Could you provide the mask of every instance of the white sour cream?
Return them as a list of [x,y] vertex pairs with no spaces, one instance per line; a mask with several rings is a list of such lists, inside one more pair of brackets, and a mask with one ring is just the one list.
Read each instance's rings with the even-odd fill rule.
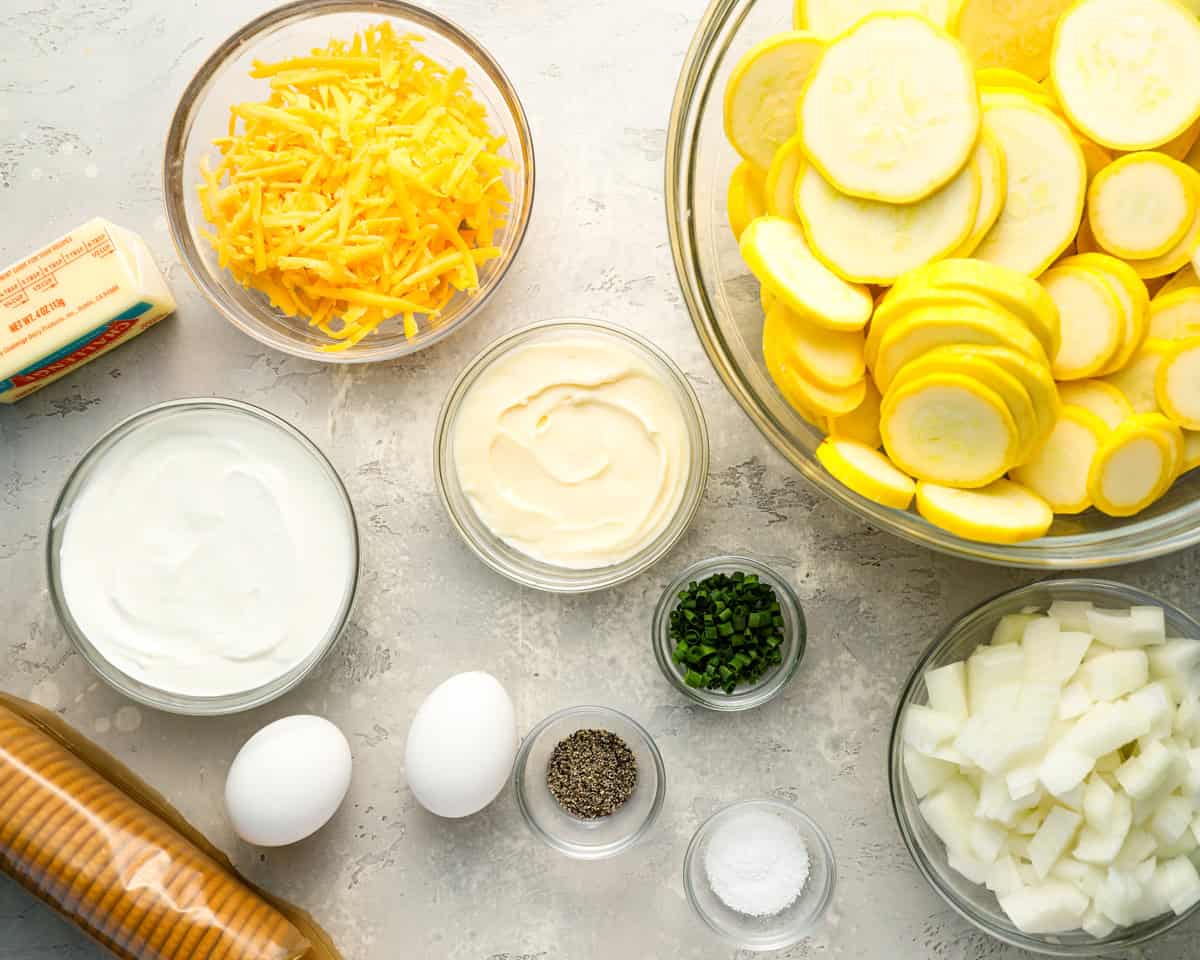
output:
[[655,540],[669,524],[684,496],[690,463],[690,439],[684,413],[670,383],[636,348],[609,334],[566,333],[517,347],[491,362],[467,391],[454,424],[454,459],[461,487],[478,516],[498,538],[531,557],[562,568],[589,569],[621,563]]
[[274,424],[237,409],[184,408],[149,417],[100,456],[66,518],[60,553],[61,584],[66,605],[83,634],[103,657],[126,674],[158,690],[188,696],[221,696],[255,689],[283,675],[304,660],[325,639],[340,613],[355,571],[353,523],[336,484],[306,447]]

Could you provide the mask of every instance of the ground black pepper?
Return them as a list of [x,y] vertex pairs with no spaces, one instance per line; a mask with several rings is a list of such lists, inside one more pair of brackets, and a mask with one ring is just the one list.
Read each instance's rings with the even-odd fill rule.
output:
[[547,767],[547,782],[551,793],[566,812],[582,819],[597,819],[611,815],[629,799],[637,783],[637,761],[631,750],[621,738],[609,731],[594,729],[581,729],[562,740],[553,748]]

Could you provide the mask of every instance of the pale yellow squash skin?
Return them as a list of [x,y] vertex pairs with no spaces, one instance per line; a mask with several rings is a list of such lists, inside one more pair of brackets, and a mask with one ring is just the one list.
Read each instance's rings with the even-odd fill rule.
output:
[[836,479],[855,492],[879,504],[901,510],[909,508],[915,494],[915,482],[900,470],[883,454],[872,447],[845,439],[829,438],[818,447],[816,457]]
[[983,542],[1013,544],[1040,538],[1048,532],[1055,517],[1049,505],[1026,487],[1005,479],[1001,479],[988,486],[977,490],[961,490],[927,482],[918,483],[916,500],[918,512],[930,522],[965,539]]
[[727,194],[727,209],[730,227],[735,239],[739,239],[747,226],[755,219],[767,213],[764,193],[765,177],[762,171],[749,161],[743,160],[735,169],[730,179]]

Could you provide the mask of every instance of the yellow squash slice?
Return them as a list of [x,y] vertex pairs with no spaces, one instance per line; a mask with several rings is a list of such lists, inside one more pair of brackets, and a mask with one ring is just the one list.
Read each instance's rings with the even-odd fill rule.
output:
[[1114,429],[1136,412],[1122,391],[1112,384],[1102,380],[1084,379],[1059,384],[1058,389],[1063,406],[1073,406],[1086,411],[1097,417],[1109,430]]
[[833,477],[855,492],[881,505],[903,510],[911,504],[915,493],[915,482],[895,467],[887,457],[872,447],[851,440],[830,437],[817,448],[817,457]]
[[950,22],[951,32],[957,35],[976,64],[980,68],[999,67],[1018,72],[1038,82],[1048,74],[1051,47],[1056,21],[1072,0],[962,0]]
[[1200,286],[1188,286],[1169,291],[1165,286],[1151,301],[1149,309],[1149,337],[1166,340],[1181,340],[1200,336]]
[[1167,432],[1158,421],[1170,422],[1157,415],[1133,416],[1107,436],[1097,452],[1089,471],[1088,494],[1096,508],[1108,515],[1116,517],[1132,516],[1149,506],[1164,494],[1176,477],[1178,470],[1177,453]]
[[795,369],[794,359],[788,350],[785,339],[778,336],[769,335],[764,325],[764,334],[762,341],[764,365],[780,393],[797,414],[810,424],[824,432],[826,428],[826,415],[812,406],[810,399],[810,392],[802,376]]
[[912,14],[873,14],[831,43],[811,74],[800,104],[798,125],[808,156],[828,182],[845,194],[892,203],[910,203],[926,197],[949,182],[967,162],[976,145],[980,124],[980,108],[973,68],[960,45],[926,19]]
[[1020,450],[1021,436],[1006,403],[998,394],[972,378],[954,373],[934,373],[885,391],[882,409],[881,430],[884,447],[893,462],[903,471],[922,480],[970,489],[984,486],[1004,475],[1012,466]]
[[981,89],[987,87],[1005,89],[1014,89],[1045,98],[1048,94],[1047,89],[1030,76],[1018,70],[1005,67],[982,67],[976,71],[977,84]]
[[1112,154],[1083,135],[1076,132],[1076,139],[1084,156],[1087,175],[1089,185],[1100,172],[1112,162],[1114,158]]
[[975,221],[982,187],[981,164],[976,159],[966,165],[948,184],[920,201],[902,205],[848,196],[832,187],[812,164],[801,173],[796,190],[795,203],[812,252],[844,280],[890,286],[900,275],[947,255],[964,243]]
[[1186,131],[1159,147],[1159,151],[1177,160],[1185,161],[1200,140],[1200,120],[1196,120]]
[[740,154],[763,170],[768,168],[776,152],[796,131],[796,105],[812,68],[824,50],[824,43],[812,35],[797,31],[774,36],[753,47],[735,67],[726,88],[724,104],[724,126],[729,141]]
[[1128,263],[1106,254],[1094,252],[1081,254],[1059,261],[1059,266],[1078,267],[1091,271],[1105,279],[1121,307],[1124,319],[1120,345],[1112,359],[1099,373],[1105,375],[1115,372],[1126,366],[1145,340],[1149,324],[1149,292],[1145,283]]
[[1025,486],[1001,478],[989,486],[976,490],[963,490],[926,482],[918,483],[916,500],[918,512],[931,523],[965,539],[988,543],[1011,544],[1036,539],[1046,534],[1053,522],[1054,515],[1049,505]]
[[877,386],[885,396],[894,376],[907,362],[936,347],[957,344],[974,344],[1009,347],[1037,362],[1048,364],[1044,350],[1035,336],[1010,314],[1000,311],[969,307],[938,308],[928,307],[915,310],[891,324],[880,342],[872,373]]
[[1200,431],[1200,337],[1176,342],[1166,355],[1156,375],[1156,396],[1160,407],[1178,426],[1194,431]]
[[[1150,279],[1164,277],[1174,274],[1190,262],[1194,253],[1200,246],[1200,214],[1193,220],[1185,237],[1169,251],[1159,257],[1128,261],[1129,265],[1144,279]],[[1189,179],[1193,180],[1195,192],[1200,196],[1200,174],[1189,169]]]
[[807,30],[818,36],[828,39],[835,38],[869,15],[881,12],[912,12],[923,16],[940,27],[945,27],[956,0],[796,0],[794,8],[794,23],[797,29]]
[[1200,431],[1192,431],[1184,430],[1184,455],[1181,467],[1181,473],[1200,467]]
[[878,448],[882,442],[879,426],[882,399],[871,378],[866,378],[864,400],[860,405],[848,414],[828,418],[827,425],[829,436],[855,441],[874,449]]
[[1162,153],[1146,151],[1127,154],[1116,160],[1097,175],[1089,188],[1087,204],[1090,229],[1098,244],[1112,255],[1128,259],[1147,259],[1165,254],[1183,239],[1197,213],[1197,198],[1189,179],[1190,168]]
[[962,345],[938,347],[910,361],[897,373],[889,388],[889,395],[910,383],[945,373],[957,375],[975,381],[995,393],[1004,403],[1015,423],[1020,440],[1014,462],[1020,463],[1031,454],[1042,438],[1039,417],[1030,394],[1020,379],[1016,377],[978,351],[983,348]]
[[1087,490],[1091,465],[1110,430],[1100,418],[1085,409],[1067,404],[1062,407],[1058,420],[1048,439],[1030,460],[1012,471],[1011,477],[1045,500],[1057,514],[1080,514],[1093,504]]
[[1007,188],[1005,205],[996,223],[975,250],[972,256],[1037,277],[1069,247],[1080,225],[1087,183],[1086,163],[1078,141],[1067,124],[1052,111],[1017,97],[1010,97],[985,109],[985,123],[1001,143],[1006,158]]
[[1055,424],[1061,405],[1059,390],[1046,363],[1030,359],[1027,355],[1010,348],[978,345],[952,347],[956,351],[964,351],[988,360],[1021,383],[1030,397],[1038,422],[1037,437],[1034,448],[1043,442]]
[[1004,152],[999,140],[988,130],[985,123],[981,131],[980,140],[975,156],[980,170],[980,196],[974,221],[966,237],[952,256],[956,258],[970,257],[982,240],[995,224],[1003,209],[1007,194],[1007,166]]
[[1125,328],[1125,315],[1115,293],[1103,277],[1080,266],[1058,266],[1047,271],[1041,278],[1041,282],[1058,307],[1062,330],[1060,349],[1052,359],[1052,371],[1057,381],[1087,378],[1099,372],[1109,363],[1121,346],[1121,338]]
[[1181,135],[1200,115],[1200,22],[1173,0],[1079,0],[1062,16],[1057,29],[1051,57],[1051,74],[1056,92],[1073,125],[1095,142],[1115,150],[1130,151],[1153,149]]
[[828,270],[810,251],[799,224],[783,218],[767,216],[753,221],[744,231],[740,243],[742,256],[752,273],[773,292],[778,299],[813,322],[833,330],[862,330],[873,311],[873,301],[866,287],[849,284]]
[[1189,263],[1183,267],[1168,279],[1155,295],[1155,299],[1163,298],[1180,290],[1185,289],[1200,287],[1200,281],[1193,266]]
[[864,346],[864,334],[860,331],[833,331],[820,327],[789,309],[784,303],[775,303],[766,315],[763,333],[764,338],[777,337],[781,339],[780,350],[789,353],[796,369],[819,386],[838,391],[856,386],[865,377]]
[[735,238],[739,238],[751,221],[767,213],[764,192],[764,174],[750,162],[743,160],[735,169],[730,179],[727,194],[727,209],[730,226]]
[[1159,411],[1156,392],[1157,374],[1165,358],[1172,348],[1172,342],[1148,338],[1138,352],[1124,368],[1102,379],[1120,390],[1133,408],[1135,413],[1154,413]]
[[797,180],[805,164],[802,145],[798,137],[793,137],[784,143],[776,152],[767,171],[764,186],[764,194],[767,214],[799,222],[794,200]]

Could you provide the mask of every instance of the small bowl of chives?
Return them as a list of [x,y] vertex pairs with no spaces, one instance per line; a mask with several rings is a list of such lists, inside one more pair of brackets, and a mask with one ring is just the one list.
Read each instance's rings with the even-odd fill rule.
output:
[[652,625],[652,642],[656,659],[666,679],[690,700],[715,711],[734,712],[758,707],[776,697],[796,673],[803,657],[807,638],[806,623],[800,601],[786,578],[765,564],[745,556],[725,555],[705,559],[686,568],[666,587],[656,607]]

